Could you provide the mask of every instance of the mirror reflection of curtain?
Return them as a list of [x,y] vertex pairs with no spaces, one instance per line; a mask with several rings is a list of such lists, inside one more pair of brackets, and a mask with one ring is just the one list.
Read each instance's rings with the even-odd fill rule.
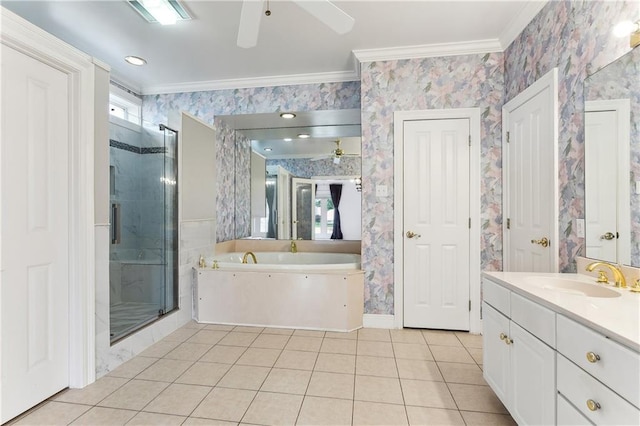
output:
[[266,188],[267,217],[268,220],[267,225],[267,231],[266,238],[276,238],[277,226],[276,201],[276,178],[271,176],[267,177]]
[[343,239],[343,234],[341,230],[339,209],[339,205],[341,197],[342,189],[342,184],[330,184],[329,186],[331,197],[334,207],[334,211],[333,230],[330,239]]

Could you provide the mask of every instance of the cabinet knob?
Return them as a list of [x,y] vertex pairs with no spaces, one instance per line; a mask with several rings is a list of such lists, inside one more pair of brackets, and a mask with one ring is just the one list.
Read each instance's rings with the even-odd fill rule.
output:
[[500,339],[504,341],[506,338],[507,340],[507,335],[503,333],[500,333]]
[[595,363],[600,360],[600,356],[593,352],[588,352],[586,355],[587,360],[591,363]]
[[589,410],[591,411],[595,411],[601,408],[601,405],[597,402],[591,399],[588,399],[586,403]]

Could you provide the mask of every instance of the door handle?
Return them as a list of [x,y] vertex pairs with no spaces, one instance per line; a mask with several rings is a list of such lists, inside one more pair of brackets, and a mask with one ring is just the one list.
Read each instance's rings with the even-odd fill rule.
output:
[[407,231],[406,233],[406,237],[410,239],[413,238],[419,238],[422,236],[419,234],[417,234],[411,231]]
[[610,232],[607,232],[601,236],[600,239],[603,240],[612,240],[616,237],[615,236],[614,234]]
[[538,244],[545,248],[549,246],[550,244],[550,242],[547,237],[543,237],[542,239],[538,240],[532,239],[531,242],[533,244]]

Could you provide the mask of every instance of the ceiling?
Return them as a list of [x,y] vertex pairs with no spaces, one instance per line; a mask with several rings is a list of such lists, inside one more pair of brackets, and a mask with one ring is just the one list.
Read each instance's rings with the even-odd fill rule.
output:
[[[270,0],[271,17],[262,16],[256,48],[239,48],[236,44],[242,1],[180,1],[194,19],[169,26],[147,23],[125,0],[93,1],[21,1],[2,0],[3,6],[70,44],[110,65],[115,79],[139,93],[146,94],[261,86],[358,80],[359,61],[435,56],[505,50],[508,45],[544,5],[546,0],[518,1],[437,1],[433,0],[415,1],[348,1],[334,0],[333,3],[355,19],[355,25],[348,34],[338,35],[291,0]],[[136,67],[125,63],[123,58],[128,55],[141,56],[149,62],[146,66]]]

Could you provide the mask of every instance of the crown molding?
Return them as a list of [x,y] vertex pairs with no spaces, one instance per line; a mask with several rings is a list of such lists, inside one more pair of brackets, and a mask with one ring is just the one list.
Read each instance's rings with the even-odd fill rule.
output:
[[352,54],[361,62],[383,61],[434,57],[451,56],[497,52],[503,52],[502,45],[498,39],[490,39],[465,42],[448,43],[410,46],[387,48],[354,50]]
[[247,88],[280,86],[310,84],[329,83],[359,81],[359,74],[355,71],[343,71],[275,76],[258,77],[252,78],[231,79],[181,83],[153,86],[147,86],[142,88],[142,94],[147,95],[192,92]]
[[140,95],[142,90],[140,84],[124,77],[116,70],[112,68],[110,74],[110,80],[111,80],[131,91],[137,95]]
[[536,16],[548,2],[548,0],[529,0],[520,12],[506,27],[498,37],[503,48],[502,50],[506,50],[509,46]]

